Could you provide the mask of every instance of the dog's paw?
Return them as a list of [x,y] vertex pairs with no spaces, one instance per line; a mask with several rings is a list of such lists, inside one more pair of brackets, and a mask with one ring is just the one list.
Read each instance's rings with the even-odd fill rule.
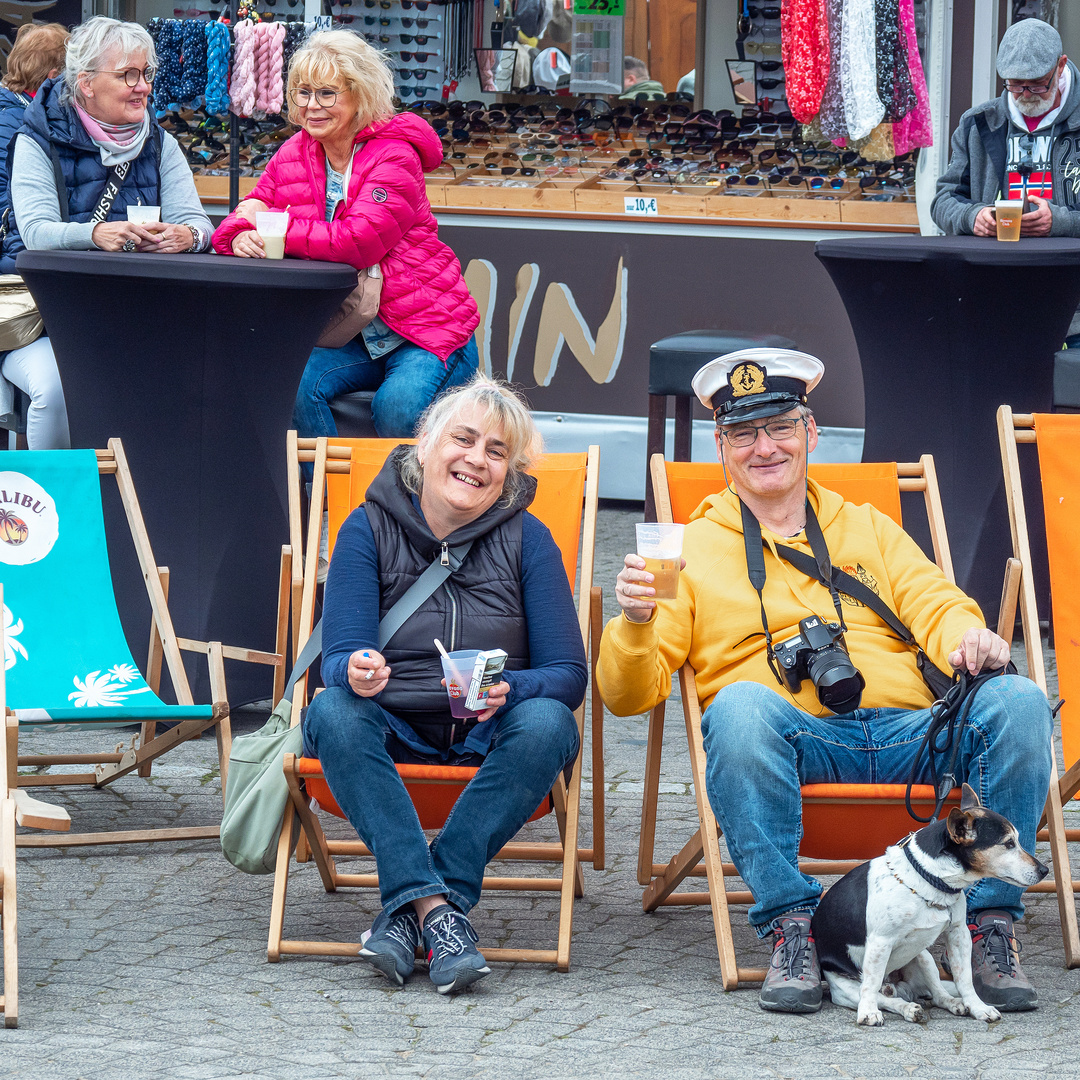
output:
[[918,1003],[910,1002],[905,1005],[901,1011],[903,1018],[909,1022],[916,1023],[926,1023],[928,1018],[924,1009]]
[[864,1011],[861,1007],[858,1012],[857,1023],[862,1026],[880,1026],[884,1024],[884,1017],[880,1010],[874,1009]]
[[960,1016],[968,1015],[969,1011],[967,1007],[959,997],[947,996],[941,1000],[940,1006],[955,1015]]
[[970,1014],[974,1019],[981,1020],[988,1023],[995,1022],[1001,1018],[1001,1014],[996,1008],[980,1003],[977,1007],[973,1007],[969,1010]]

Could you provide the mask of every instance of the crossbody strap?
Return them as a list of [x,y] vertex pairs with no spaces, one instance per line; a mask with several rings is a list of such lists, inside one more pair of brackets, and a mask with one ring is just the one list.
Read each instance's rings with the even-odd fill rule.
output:
[[[379,623],[379,646],[380,652],[401,627],[418,609],[461,565],[474,543],[470,540],[460,545],[445,548],[401,597]],[[299,655],[286,683],[283,698],[291,701],[295,684],[305,673],[322,651],[322,618],[313,629]]]

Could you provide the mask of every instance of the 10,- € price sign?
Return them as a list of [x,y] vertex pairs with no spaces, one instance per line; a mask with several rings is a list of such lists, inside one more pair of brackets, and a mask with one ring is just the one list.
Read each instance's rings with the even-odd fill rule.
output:
[[657,201],[655,197],[628,197],[624,197],[624,213],[629,214],[645,216],[658,216],[658,211]]
[[594,15],[599,16],[620,17],[625,15],[625,0],[574,0],[573,10],[575,15],[584,16]]

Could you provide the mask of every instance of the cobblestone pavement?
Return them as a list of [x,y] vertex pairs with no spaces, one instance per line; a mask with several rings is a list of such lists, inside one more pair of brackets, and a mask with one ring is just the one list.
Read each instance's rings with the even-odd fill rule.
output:
[[[490,977],[453,999],[440,998],[420,971],[403,990],[392,989],[357,960],[291,957],[268,965],[265,952],[272,879],[247,877],[228,865],[212,843],[19,852],[20,1028],[0,1031],[0,1075],[5,1077],[212,1080],[223,1078],[431,1077],[440,1080],[659,1076],[672,1080],[738,1077],[821,1077],[1012,1078],[1077,1075],[1078,972],[1064,970],[1055,898],[1035,897],[1020,932],[1027,971],[1040,990],[1042,1007],[1035,1013],[1008,1015],[992,1026],[934,1011],[923,1027],[889,1016],[881,1029],[858,1029],[851,1012],[826,1005],[818,1015],[799,1017],[763,1013],[752,988],[723,993],[709,911],[701,906],[641,913],[636,854],[646,730],[644,718],[606,719],[608,866],[602,873],[585,869],[586,896],[576,904],[571,971],[563,976],[541,965],[496,965]],[[204,739],[157,766],[150,783],[129,776],[106,792],[62,793],[77,828],[114,828],[132,812],[151,822],[201,824],[216,821],[220,807],[213,739]],[[324,894],[311,862],[292,876],[286,933],[357,940],[377,910],[373,893]],[[556,935],[554,897],[486,894],[474,916],[482,942],[514,947],[546,946]],[[673,855],[696,820],[679,709],[672,706],[665,750],[658,859]],[[598,579],[609,596],[637,511],[603,511]],[[763,966],[767,956],[735,909],[736,950],[748,965]],[[69,736],[39,736],[37,745],[58,749],[72,744]],[[553,834],[547,822],[528,827],[538,839]],[[583,834],[590,829],[586,795]]]

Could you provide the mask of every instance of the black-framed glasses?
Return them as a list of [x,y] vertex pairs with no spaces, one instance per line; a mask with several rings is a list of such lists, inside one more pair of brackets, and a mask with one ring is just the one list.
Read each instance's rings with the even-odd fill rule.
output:
[[94,73],[109,73],[121,76],[128,87],[133,88],[137,87],[141,79],[149,85],[153,84],[157,71],[156,67],[148,66],[142,69],[130,68],[122,70],[94,69]]
[[1057,69],[1055,65],[1054,71],[1049,75],[1045,77],[1047,81],[1043,84],[1031,84],[1009,80],[1004,81],[1005,87],[1010,94],[1018,96],[1026,92],[1041,96],[1046,94],[1054,84],[1053,77]]
[[313,99],[319,107],[330,108],[335,104],[340,92],[329,88],[319,88],[313,91],[303,87],[299,87],[290,91],[290,100],[299,108],[309,108]]
[[749,447],[755,444],[758,438],[759,432],[764,431],[773,442],[780,442],[793,438],[797,432],[798,425],[803,422],[803,418],[772,419],[763,424],[742,424],[732,429],[720,427],[721,434],[730,446],[742,448]]

